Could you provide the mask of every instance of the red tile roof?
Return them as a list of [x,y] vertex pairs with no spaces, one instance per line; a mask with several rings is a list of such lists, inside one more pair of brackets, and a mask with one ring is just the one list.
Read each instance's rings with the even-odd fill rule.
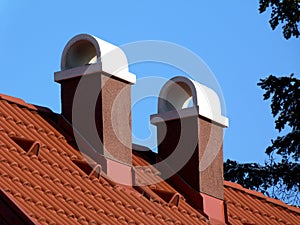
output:
[[[57,126],[60,116],[46,109],[26,103],[22,100],[4,95],[0,95],[0,213],[0,224],[7,224],[13,219],[17,225],[19,220],[24,224],[209,224],[207,217],[193,205],[193,199],[184,199],[180,193],[182,187],[173,187],[159,177],[159,171],[150,165],[151,157],[143,157],[138,153],[133,153],[133,165],[138,166],[148,165],[147,170],[136,168],[136,182],[140,184],[149,179],[159,181],[155,185],[143,186],[136,188],[118,185],[110,181],[102,173],[99,179],[95,170],[91,175],[84,169],[83,157],[71,144],[73,142],[67,132]],[[248,224],[300,224],[300,209],[289,206],[280,201],[268,198],[259,193],[245,189],[234,183],[224,182],[225,198],[227,205],[228,222],[233,225]]]
[[[162,201],[149,200],[133,188],[114,185],[104,179],[90,178],[71,160],[82,159],[81,154],[68,143],[62,134],[43,118],[37,107],[30,105],[18,100],[1,95],[0,100],[0,173],[0,183],[1,191],[29,216],[34,223],[41,224],[155,224],[207,224],[206,218],[186,203],[181,207],[171,206]],[[12,137],[19,137],[41,143],[38,157],[34,154],[29,154],[14,141]]]
[[225,191],[225,200],[227,204],[228,214],[229,218],[229,222],[233,224],[270,224],[275,225],[279,224],[283,225],[294,224],[300,224],[300,209],[295,207],[290,206],[286,204],[281,201],[275,199],[269,198],[265,196],[259,192],[254,191],[244,188],[240,185],[233,183],[225,181],[224,183]]

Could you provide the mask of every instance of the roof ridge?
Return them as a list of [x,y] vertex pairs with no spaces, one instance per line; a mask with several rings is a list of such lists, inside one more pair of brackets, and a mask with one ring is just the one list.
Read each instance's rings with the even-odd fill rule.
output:
[[23,106],[29,109],[34,110],[38,110],[34,105],[27,103],[23,100],[23,99],[7,95],[3,94],[0,94],[0,100],[5,100],[9,102],[14,103],[18,105]]
[[0,93],[0,100],[5,100],[11,103],[18,104],[16,105],[22,106],[34,111],[37,111],[45,113],[54,113],[50,108],[33,104],[29,103],[28,103],[24,100],[23,99],[8,95]]
[[289,205],[280,200],[273,198],[271,198],[258,191],[252,190],[245,188],[241,185],[233,182],[227,181],[224,180],[224,186],[239,190],[246,193],[250,195],[253,195],[259,198],[261,198],[270,203],[280,206],[284,208],[300,214],[300,208],[297,208],[299,207]]

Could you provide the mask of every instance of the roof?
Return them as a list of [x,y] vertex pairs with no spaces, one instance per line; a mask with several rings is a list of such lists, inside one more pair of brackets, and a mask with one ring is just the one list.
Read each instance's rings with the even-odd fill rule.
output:
[[224,182],[225,192],[225,199],[227,206],[229,221],[232,224],[270,224],[275,225],[279,224],[283,225],[300,224],[300,209],[296,207],[290,206],[286,204],[279,200],[267,197],[259,192],[247,189],[238,184],[226,181]]
[[[20,224],[209,224],[207,216],[192,203],[197,199],[186,199],[180,194],[186,187],[180,183],[180,177],[176,187],[169,184],[161,179],[157,170],[150,165],[155,154],[151,152],[143,152],[133,151],[133,165],[138,166],[149,165],[148,169],[136,169],[136,182],[142,184],[145,179],[156,179],[159,183],[149,186],[131,187],[119,185],[111,181],[95,166],[93,171],[89,171],[84,165],[83,156],[72,145],[72,139],[68,132],[62,125],[61,116],[45,108],[28,104],[23,100],[0,94],[0,201],[5,203],[0,204],[0,224],[9,224],[12,220]],[[289,206],[280,201],[268,198],[257,192],[251,191],[233,183],[225,182],[225,201],[227,206],[228,224],[287,224],[300,224],[300,212],[298,208]]]

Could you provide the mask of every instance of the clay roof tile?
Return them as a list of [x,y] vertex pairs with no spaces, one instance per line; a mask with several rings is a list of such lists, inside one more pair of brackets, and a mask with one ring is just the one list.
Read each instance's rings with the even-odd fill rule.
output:
[[[137,151],[133,151],[133,166],[139,166],[135,170],[138,179],[142,182],[148,180],[158,182],[154,185],[137,188],[122,186],[110,181],[102,171],[100,165],[85,169],[85,164],[75,163],[81,162],[84,158],[78,150],[68,143],[69,139],[64,137],[64,132],[57,123],[59,116],[46,108],[31,105],[19,99],[4,95],[0,95],[0,118],[1,122],[0,133],[0,197],[5,195],[15,206],[14,210],[21,209],[26,218],[34,224],[153,224],[210,224],[209,220],[203,212],[191,205],[189,199],[184,199],[175,188],[160,178],[160,172],[150,164],[156,157],[154,152],[146,151],[145,156]],[[268,198],[257,192],[248,190],[239,185],[224,181],[225,199],[227,204],[228,220],[232,225],[259,224],[299,224],[300,210],[273,199]],[[39,154],[26,154],[32,147],[34,143],[39,143]]]

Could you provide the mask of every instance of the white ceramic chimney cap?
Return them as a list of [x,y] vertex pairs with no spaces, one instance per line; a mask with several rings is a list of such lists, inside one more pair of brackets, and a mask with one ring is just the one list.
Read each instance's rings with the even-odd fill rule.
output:
[[129,72],[128,63],[127,58],[124,52],[118,47],[94,36],[89,34],[79,34],[72,38],[66,45],[63,51],[61,61],[61,71],[83,66],[88,65],[96,64],[101,65],[102,71],[132,83],[136,83],[136,76]]
[[203,85],[198,82],[186,77],[179,76],[171,79],[163,86],[160,92],[158,103],[158,114],[171,111],[194,107],[198,108],[198,114],[225,127],[228,127],[228,118],[222,115],[221,110],[221,105],[220,100],[217,94],[211,89]]

